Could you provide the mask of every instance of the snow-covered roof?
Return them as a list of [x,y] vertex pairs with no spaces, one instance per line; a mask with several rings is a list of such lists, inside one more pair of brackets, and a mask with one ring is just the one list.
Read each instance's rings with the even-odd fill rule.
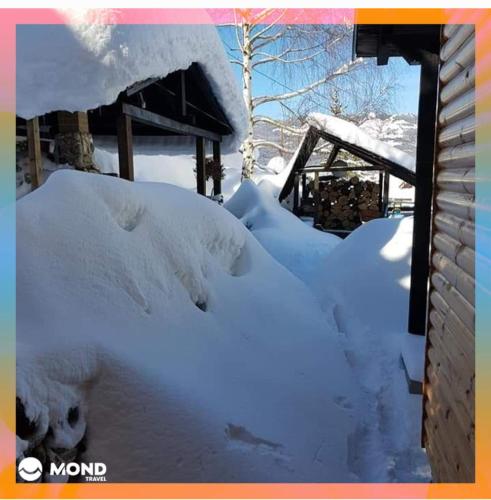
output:
[[186,69],[193,63],[198,63],[206,76],[216,97],[234,130],[233,136],[224,137],[224,149],[237,148],[245,135],[246,125],[246,111],[242,96],[216,29],[213,25],[155,25],[76,24],[70,25],[18,25],[17,33],[17,115],[27,119],[57,110],[82,111],[113,103],[120,92],[136,82],[153,77],[161,78],[175,71]]
[[327,115],[320,113],[311,113],[306,120],[308,124],[337,137],[344,142],[358,146],[370,152],[404,167],[414,172],[415,170],[415,158],[412,156],[396,148],[369,135],[355,124],[336,117]]

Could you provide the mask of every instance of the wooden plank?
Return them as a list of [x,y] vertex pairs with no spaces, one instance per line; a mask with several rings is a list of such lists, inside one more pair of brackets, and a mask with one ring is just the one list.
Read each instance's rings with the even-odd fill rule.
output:
[[319,140],[319,132],[313,127],[309,127],[303,138],[301,143],[292,161],[292,167],[288,177],[279,196],[279,202],[283,201],[291,192],[293,188],[295,173],[305,167],[313,151]]
[[426,318],[428,299],[429,266],[432,204],[436,131],[436,112],[437,104],[439,59],[436,54],[424,53],[422,58],[420,82],[420,92],[418,112],[415,199],[410,293],[408,331],[414,334],[424,335],[426,331]]
[[214,141],[221,142],[221,137],[219,134],[196,127],[192,125],[181,123],[177,121],[127,103],[122,103],[122,109],[123,113],[130,116],[135,121],[166,130],[174,133],[178,135],[185,135],[205,138]]
[[197,188],[197,193],[206,196],[206,185],[205,162],[205,141],[203,137],[196,137],[196,166]]
[[[221,164],[221,154],[220,143],[217,141],[213,141],[213,160],[219,164],[220,166]],[[221,177],[218,179],[213,179],[213,193],[214,195],[218,195],[222,193],[221,186],[221,181],[222,181]]]
[[40,140],[39,121],[38,117],[26,121],[29,164],[32,190],[38,188],[42,183],[42,161]]
[[132,131],[132,121],[129,115],[123,114],[118,117],[117,126],[118,140],[119,174],[121,178],[132,181],[134,180],[133,146]]

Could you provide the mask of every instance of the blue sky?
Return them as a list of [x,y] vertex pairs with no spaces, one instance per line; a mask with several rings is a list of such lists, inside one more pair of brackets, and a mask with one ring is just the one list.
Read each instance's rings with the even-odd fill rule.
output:
[[[419,66],[410,66],[401,58],[391,58],[389,61],[389,67],[396,73],[398,88],[394,95],[393,112],[398,113],[417,113],[418,106],[419,84],[419,80],[420,70]],[[270,65],[267,64],[260,67],[260,72],[254,72],[253,89],[254,96],[265,95],[272,95],[288,91],[277,83],[273,82],[271,78],[278,80],[278,74],[272,75],[270,72]],[[238,56],[237,52],[233,53],[228,50],[231,47],[235,47],[235,36],[231,30],[227,29],[219,29],[219,33],[226,48],[230,55]],[[260,108],[261,114],[268,115],[274,117],[280,117],[282,113],[281,106],[277,103],[269,103]],[[234,73],[241,85],[241,70],[238,65],[232,64]],[[384,67],[379,67],[380,71],[384,71]]]

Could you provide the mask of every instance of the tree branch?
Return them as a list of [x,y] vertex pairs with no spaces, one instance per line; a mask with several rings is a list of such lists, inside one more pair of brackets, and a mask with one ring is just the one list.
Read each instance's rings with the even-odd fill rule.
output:
[[306,132],[306,127],[302,127],[298,128],[287,125],[283,122],[278,121],[266,116],[255,116],[253,120],[253,124],[262,123],[266,123],[270,125],[275,126],[281,129],[289,132],[294,135],[302,135]]
[[287,154],[293,154],[295,151],[287,148],[279,144],[269,141],[262,140],[260,141],[255,141],[254,144],[254,148],[259,148],[257,149],[266,148],[272,148]]
[[[324,53],[324,49],[315,53],[301,58],[288,60],[280,56],[269,55],[269,57],[266,57],[257,61],[252,64],[253,67],[263,64],[272,62],[291,63],[298,63],[303,62],[314,59],[320,54]],[[283,55],[287,54],[290,52],[285,51]]]
[[269,96],[263,96],[255,98],[253,101],[255,107],[259,106],[266,103],[287,100],[302,95],[332,80],[353,70],[364,62],[363,58],[359,58],[353,61],[342,65],[335,71],[324,78],[302,88],[295,91],[277,95]]

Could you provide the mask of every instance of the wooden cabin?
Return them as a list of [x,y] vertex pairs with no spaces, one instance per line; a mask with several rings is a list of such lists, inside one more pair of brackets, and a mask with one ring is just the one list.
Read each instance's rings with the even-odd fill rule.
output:
[[[146,137],[189,136],[195,138],[197,190],[199,194],[206,195],[206,179],[211,175],[208,171],[210,162],[221,167],[221,143],[223,137],[234,133],[234,129],[221,105],[215,97],[206,76],[198,63],[193,63],[188,69],[173,72],[162,78],[151,78],[135,83],[121,92],[114,103],[83,112],[56,111],[28,120],[17,117],[17,137],[27,137],[32,187],[36,188],[43,182],[41,148],[52,141],[61,143],[56,151],[55,160],[60,163],[70,163],[77,168],[90,170],[92,139],[98,137],[117,137],[120,177],[129,180],[134,180],[133,137]],[[60,153],[62,139],[77,142],[76,154],[80,159],[70,161],[65,158],[66,154]],[[213,195],[221,194],[221,175],[213,175]]]
[[475,31],[473,25],[358,25],[355,30],[354,49],[355,56],[376,57],[378,64],[386,64],[390,57],[404,57],[408,63],[421,65],[421,74],[417,142],[415,207],[409,319],[409,333],[426,335],[426,353],[423,399],[422,445],[426,448],[435,482],[474,482],[475,474],[475,115]]

